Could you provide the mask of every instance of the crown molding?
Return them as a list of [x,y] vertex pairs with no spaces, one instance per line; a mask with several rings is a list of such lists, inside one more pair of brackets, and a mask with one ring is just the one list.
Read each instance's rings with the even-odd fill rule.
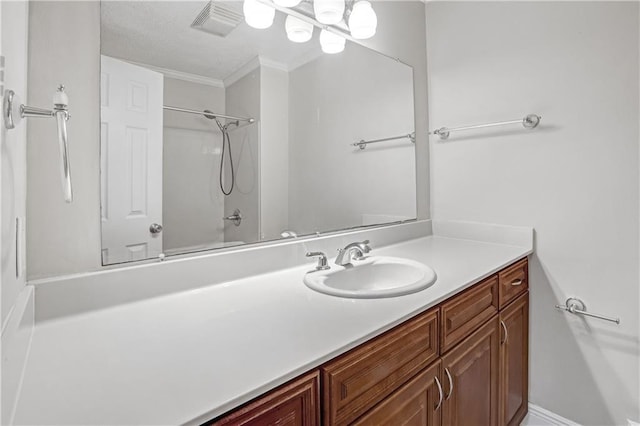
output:
[[225,78],[223,81],[225,87],[229,87],[256,69],[262,66],[280,70],[288,73],[291,69],[284,64],[276,61],[259,56],[256,56]]
[[138,62],[132,61],[126,61],[134,65],[140,66],[160,73],[166,77],[180,80],[200,84],[202,84],[214,87],[223,88],[225,87],[223,80],[215,79],[195,74],[178,71]]

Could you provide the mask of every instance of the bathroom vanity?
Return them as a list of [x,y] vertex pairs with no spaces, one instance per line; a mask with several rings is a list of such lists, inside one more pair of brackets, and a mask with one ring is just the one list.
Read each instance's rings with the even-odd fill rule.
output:
[[524,258],[456,295],[369,341],[245,405],[241,408],[210,423],[214,425],[247,424],[344,425],[388,425],[397,424],[438,425],[478,424],[487,425],[519,425],[527,413],[528,387],[528,262]]
[[[462,424],[473,418],[484,424],[517,424],[527,410],[527,256],[533,252],[533,229],[457,222],[420,222],[345,233],[133,267],[35,282],[36,321],[16,407],[14,424],[165,424],[170,425],[241,424],[252,419],[283,424],[367,424],[396,423],[400,415],[417,415],[418,424]],[[303,284],[303,278],[316,264],[304,255],[309,251],[332,253],[351,242],[370,239],[373,256],[401,258],[429,265],[437,274],[437,282],[423,290],[402,296],[372,299],[336,297],[315,291]]]

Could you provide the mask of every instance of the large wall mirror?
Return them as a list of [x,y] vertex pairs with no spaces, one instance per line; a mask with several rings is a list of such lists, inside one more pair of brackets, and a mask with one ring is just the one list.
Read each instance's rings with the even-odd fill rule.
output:
[[[304,43],[294,43],[287,38],[288,15],[278,10],[271,28],[253,29],[243,19],[242,2],[194,1],[125,1],[101,3],[101,167],[102,261],[104,265],[307,235],[416,219],[416,180],[414,132],[413,70],[409,66],[348,40],[342,53],[324,53],[318,39],[320,28],[314,28],[312,38]],[[354,146],[359,141],[380,141],[366,145]]]

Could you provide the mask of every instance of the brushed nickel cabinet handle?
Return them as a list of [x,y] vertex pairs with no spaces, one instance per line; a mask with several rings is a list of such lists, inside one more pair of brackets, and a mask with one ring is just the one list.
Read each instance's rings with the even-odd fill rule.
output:
[[519,280],[515,280],[511,282],[511,286],[518,286],[522,285],[523,281],[522,279],[517,279]]
[[435,382],[438,388],[439,394],[439,399],[438,403],[435,408],[434,411],[436,411],[440,408],[443,401],[444,396],[443,395],[443,390],[439,380],[437,376],[433,379],[435,379]]
[[500,323],[504,331],[505,336],[504,341],[501,342],[501,345],[507,342],[508,338],[508,333],[506,325],[504,322],[504,321],[501,320]]
[[448,368],[443,369],[448,377],[450,387],[450,391],[448,395],[446,396],[445,400],[449,400],[452,394],[453,394],[454,386],[452,377],[448,369]]

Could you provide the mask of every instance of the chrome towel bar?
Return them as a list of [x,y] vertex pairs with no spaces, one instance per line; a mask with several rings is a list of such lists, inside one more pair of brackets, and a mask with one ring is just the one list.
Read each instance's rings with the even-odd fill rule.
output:
[[409,139],[413,144],[416,141],[415,132],[411,132],[413,133],[408,134],[391,137],[379,139],[369,140],[361,140],[358,142],[352,143],[351,146],[356,146],[363,150],[365,149],[368,144],[372,144],[376,143],[389,141],[403,139]]
[[587,312],[585,303],[581,300],[577,298],[568,298],[564,306],[560,305],[554,306],[558,309],[563,310],[569,312],[573,314],[582,315],[604,320],[620,324],[620,319],[592,313]]
[[52,110],[28,106],[21,103],[15,93],[11,90],[6,91],[3,103],[3,115],[5,127],[9,130],[14,128],[22,118],[55,118],[57,125],[57,132],[58,148],[60,164],[60,173],[64,200],[68,203],[73,202],[73,194],[71,181],[70,162],[68,152],[67,128],[66,123],[70,118],[68,110],[68,97],[64,90],[64,85],[60,84],[53,97],[53,103],[54,105]]
[[525,129],[532,129],[537,127],[542,117],[535,114],[529,114],[522,119],[499,122],[466,126],[462,127],[452,128],[442,127],[430,132],[430,134],[434,134],[439,136],[441,140],[445,140],[449,138],[451,132],[462,131],[483,128],[515,124],[522,124]]

